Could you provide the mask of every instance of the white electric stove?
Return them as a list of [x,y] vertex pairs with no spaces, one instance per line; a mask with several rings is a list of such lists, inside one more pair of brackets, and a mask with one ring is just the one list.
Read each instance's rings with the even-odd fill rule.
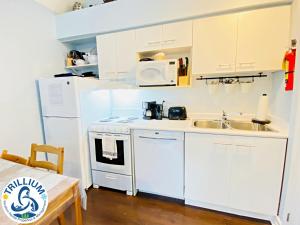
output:
[[[129,195],[133,195],[132,149],[129,124],[138,119],[137,117],[130,117],[126,118],[120,117],[109,117],[93,123],[89,128],[89,132],[90,152],[92,169],[93,185],[94,188],[105,187],[125,191]],[[108,138],[114,142],[115,154],[113,158],[107,157],[104,143],[106,138]]]

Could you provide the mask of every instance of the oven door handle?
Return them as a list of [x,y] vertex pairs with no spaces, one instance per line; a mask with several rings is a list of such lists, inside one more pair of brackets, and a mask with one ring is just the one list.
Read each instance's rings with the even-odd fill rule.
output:
[[177,139],[175,138],[162,138],[156,137],[158,138],[154,137],[149,137],[143,136],[139,136],[139,138],[144,139],[154,140],[158,140],[173,141],[177,141]]
[[107,136],[108,137],[113,137],[117,140],[115,141],[125,141],[129,140],[129,137],[127,136],[115,134],[96,134],[96,137],[93,138],[98,139],[102,139]]

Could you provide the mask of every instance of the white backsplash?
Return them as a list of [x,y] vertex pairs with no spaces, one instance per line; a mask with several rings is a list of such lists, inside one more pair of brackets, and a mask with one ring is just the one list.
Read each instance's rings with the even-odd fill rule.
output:
[[248,93],[242,93],[238,84],[233,93],[227,93],[223,85],[220,85],[217,92],[213,94],[209,94],[209,89],[205,82],[206,81],[198,81],[193,84],[193,88],[153,88],[133,90],[115,90],[111,91],[112,107],[112,115],[130,116],[133,115],[142,116],[142,102],[147,101],[156,101],[159,103],[166,100],[166,108],[173,106],[186,106],[188,114],[203,113],[221,113],[223,109],[229,114],[237,114],[241,113],[248,114],[255,114],[256,112],[259,98],[264,92],[270,96],[270,114],[280,118],[288,122],[292,93],[288,93],[284,91],[284,77],[282,73],[276,73],[264,78],[255,79],[255,82]]

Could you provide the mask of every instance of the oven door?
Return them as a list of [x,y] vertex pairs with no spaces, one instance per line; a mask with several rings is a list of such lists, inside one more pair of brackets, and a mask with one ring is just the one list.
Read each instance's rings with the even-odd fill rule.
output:
[[[89,136],[91,160],[92,170],[98,170],[100,171],[114,173],[126,175],[132,175],[131,160],[131,146],[130,135],[115,134],[111,134],[99,133],[90,132]],[[102,141],[105,136],[111,136],[115,138],[116,142],[118,155],[116,159],[111,160],[103,156],[103,148]]]

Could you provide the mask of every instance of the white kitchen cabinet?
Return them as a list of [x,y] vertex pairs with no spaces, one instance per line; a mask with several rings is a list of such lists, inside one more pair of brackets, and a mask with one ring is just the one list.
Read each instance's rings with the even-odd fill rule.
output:
[[279,204],[281,187],[284,165],[286,146],[286,140],[269,138],[230,136],[187,133],[185,141],[185,197],[187,204],[190,204],[202,207],[209,207],[213,209],[220,207],[226,207],[231,209],[244,211],[266,215],[277,215]]
[[280,195],[283,172],[286,147],[286,139],[257,138],[245,137],[234,138],[234,143],[231,155],[231,183],[230,204],[232,208],[239,209],[256,213],[260,213],[266,215],[276,215],[279,207]]
[[163,25],[163,39],[162,48],[165,49],[172,48],[191,47],[192,45],[192,40],[193,22],[191,21],[182,21],[184,22],[180,22],[168,24]]
[[279,7],[256,10],[242,13],[239,13],[238,24],[237,60],[236,67],[236,72],[259,71],[257,72],[266,71],[276,71],[281,70],[283,56],[289,45],[290,23],[290,6],[283,6]]
[[289,45],[290,21],[290,6],[280,6],[271,8],[255,10],[246,12],[206,18],[194,21],[193,34],[193,57],[192,74],[197,75],[224,74],[239,72],[252,72],[277,71],[281,70],[283,56]]
[[127,32],[123,32],[117,33],[116,38],[116,57],[117,75],[120,76],[130,73],[130,75],[135,75],[135,69],[137,62],[136,48],[135,41],[135,31],[125,31]]
[[115,56],[116,51],[115,34],[108,34],[106,35],[102,35],[97,37],[97,46],[98,58],[99,74],[100,78],[107,78],[112,77],[115,75],[116,71],[116,54]]
[[137,60],[135,48],[135,31],[124,31],[126,32],[121,32],[110,34],[101,35],[97,37],[97,44],[99,64],[99,70],[100,78],[107,79],[112,79],[122,77],[128,77],[133,76]]
[[159,25],[161,26],[158,26],[148,27],[136,30],[136,34],[137,50],[139,52],[143,52],[155,50],[158,50],[162,48],[162,42],[163,30],[163,26]]
[[226,137],[205,135],[186,134],[185,171],[185,199],[195,200],[207,203],[216,204],[225,206],[229,204],[230,182],[230,176],[229,172],[230,168],[230,161],[228,152],[231,146],[231,140]]
[[139,191],[158,195],[180,199],[183,199],[184,195],[184,133],[178,132],[155,131],[139,130],[134,130],[134,149],[136,187]]
[[229,15],[205,18],[203,19],[199,19],[194,21],[193,33],[194,36],[193,41],[193,61],[192,68],[193,74],[207,74],[230,73],[234,73],[235,71],[236,56],[237,40],[237,28],[238,18],[237,14],[229,14]]
[[137,51],[139,52],[154,51],[163,49],[167,49],[187,47],[192,47],[192,33],[193,21],[185,21],[181,22],[149,27],[136,30],[137,46]]

